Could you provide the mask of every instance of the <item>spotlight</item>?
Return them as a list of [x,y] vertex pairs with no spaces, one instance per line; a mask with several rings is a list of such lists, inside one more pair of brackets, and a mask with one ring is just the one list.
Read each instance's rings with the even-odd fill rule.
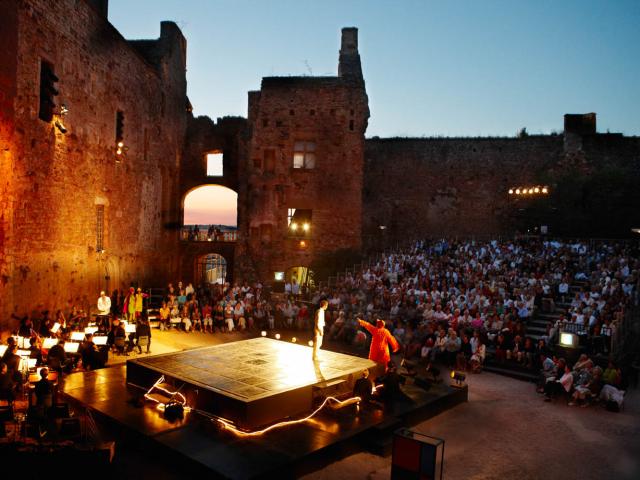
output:
[[267,333],[266,331],[261,331],[261,335],[262,337],[266,337]]
[[543,187],[542,189],[542,193],[545,194],[549,193],[548,192],[548,188],[547,187]]
[[510,188],[508,191],[508,192],[510,195],[514,194],[514,189]]
[[291,341],[293,342],[291,343],[295,343],[297,342],[297,338],[295,337],[293,337]]
[[291,228],[293,231],[297,231],[298,226],[297,223],[293,222],[291,224]]
[[124,147],[124,143],[121,141],[120,140],[117,144],[117,147],[121,148]]
[[535,193],[539,193],[540,192],[540,188],[539,187],[535,187],[534,190]]
[[458,371],[452,370],[450,374],[451,379],[456,383],[451,385],[457,387],[462,387],[464,386],[464,382],[466,378],[466,374]]
[[299,247],[302,248],[306,248],[306,242],[303,240],[302,239],[299,243]]
[[275,339],[279,340],[281,337],[282,336],[278,333],[276,334],[275,335]]
[[67,129],[64,125],[61,120],[56,120],[55,123],[55,125],[62,134],[68,133],[66,132],[68,131]]
[[516,196],[517,195],[520,195],[521,192],[519,188],[518,187],[515,191]]
[[533,188],[529,188],[529,194],[533,194],[534,192]]
[[309,348],[310,347],[313,347],[314,343],[311,339],[308,343]]
[[305,232],[308,232],[310,227],[311,226],[307,223],[304,223],[302,227]]

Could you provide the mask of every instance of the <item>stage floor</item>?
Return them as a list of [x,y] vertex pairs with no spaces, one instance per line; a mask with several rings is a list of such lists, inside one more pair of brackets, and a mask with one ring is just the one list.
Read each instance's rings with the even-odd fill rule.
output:
[[375,368],[375,363],[367,359],[320,349],[317,361],[313,361],[311,347],[262,337],[181,352],[134,359],[127,362],[128,366],[132,364],[143,366],[163,375],[167,375],[204,388],[209,389],[245,402],[251,402],[280,393],[353,375],[357,378],[365,368]]
[[453,389],[444,384],[435,385],[427,391],[414,385],[403,386],[404,398],[388,409],[366,408],[356,411],[353,406],[336,411],[327,408],[306,422],[271,431],[258,437],[240,437],[226,430],[220,430],[215,422],[191,412],[182,419],[172,422],[166,420],[151,402],[142,407],[129,400],[139,396],[139,390],[127,387],[125,365],[118,366],[68,375],[63,385],[63,393],[77,410],[90,410],[106,434],[105,439],[117,440],[116,461],[123,450],[139,453],[130,455],[149,455],[155,464],[183,472],[180,476],[205,476],[209,478],[298,478],[305,473],[315,470],[356,449],[373,447],[369,445],[381,434],[388,435],[399,426],[424,420],[467,400],[467,389]]

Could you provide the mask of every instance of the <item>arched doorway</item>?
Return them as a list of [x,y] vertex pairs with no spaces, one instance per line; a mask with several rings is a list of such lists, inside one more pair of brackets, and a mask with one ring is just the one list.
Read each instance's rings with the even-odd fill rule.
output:
[[215,253],[211,253],[199,257],[196,263],[196,283],[207,285],[220,284],[224,284],[227,278],[227,262],[223,256]]
[[310,288],[314,287],[314,278],[313,271],[307,267],[303,266],[295,266],[288,269],[285,274],[285,282],[288,283],[296,283],[302,287],[306,287],[307,291]]

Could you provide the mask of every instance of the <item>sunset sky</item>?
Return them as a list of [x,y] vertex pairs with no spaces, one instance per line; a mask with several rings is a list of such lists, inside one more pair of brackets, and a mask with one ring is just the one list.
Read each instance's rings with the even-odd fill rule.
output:
[[214,185],[216,186],[206,186],[198,188],[189,193],[185,199],[184,206],[184,225],[201,225],[218,224],[237,227],[237,193],[232,190],[225,187]]

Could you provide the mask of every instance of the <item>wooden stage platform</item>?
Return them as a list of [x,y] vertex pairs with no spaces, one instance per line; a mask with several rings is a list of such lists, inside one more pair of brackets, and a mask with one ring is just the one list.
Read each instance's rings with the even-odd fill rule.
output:
[[312,411],[314,391],[327,389],[330,385],[333,390],[352,391],[354,383],[364,369],[374,369],[377,364],[367,359],[320,349],[316,362],[312,358],[312,348],[294,343],[262,337],[175,353],[134,359],[127,362],[127,383],[148,390],[162,376],[165,382],[185,396],[190,407],[225,419],[244,429],[256,429],[274,422]]
[[[310,420],[270,431],[258,436],[244,437],[222,427],[216,420],[193,411],[170,423],[152,402],[142,406],[133,400],[141,396],[142,390],[127,384],[127,366],[120,365],[94,371],[69,375],[64,383],[63,394],[75,408],[89,409],[96,421],[117,441],[116,460],[120,449],[141,451],[141,455],[151,455],[155,463],[183,471],[187,475],[205,475],[209,478],[295,478],[363,448],[380,449],[397,428],[424,420],[467,400],[467,388],[459,389],[442,384],[434,385],[427,390],[409,383],[403,387],[404,396],[388,408],[365,407],[358,409],[352,406],[337,410],[325,408]],[[248,355],[244,361],[257,360],[251,353],[242,354],[237,342],[222,345],[229,356],[225,366],[242,365],[236,355]],[[314,380],[309,376],[306,380],[284,380],[273,390],[276,395],[303,388]],[[170,360],[171,355],[137,359],[157,369],[151,379],[155,382],[163,369],[157,365]],[[239,379],[259,378],[255,373],[260,363],[252,367],[236,380],[241,383],[259,387],[263,382],[253,385]],[[237,393],[246,392],[245,387],[231,384],[223,388],[235,388],[225,393],[238,397],[236,401],[246,401]],[[203,358],[205,348],[184,352],[184,359]],[[359,371],[366,359],[344,355],[352,360],[354,372]],[[190,382],[203,382],[194,377],[194,370],[183,374],[183,379],[189,378]],[[260,401],[265,392],[244,397]],[[332,352],[326,352],[327,372],[331,364]],[[227,371],[221,365],[212,370],[217,374]],[[293,370],[302,366],[285,362]],[[221,382],[210,389],[223,390]],[[345,365],[342,374],[352,368]],[[305,367],[303,376],[311,374]],[[260,338],[256,345],[264,344]],[[299,347],[310,353],[307,347]]]

